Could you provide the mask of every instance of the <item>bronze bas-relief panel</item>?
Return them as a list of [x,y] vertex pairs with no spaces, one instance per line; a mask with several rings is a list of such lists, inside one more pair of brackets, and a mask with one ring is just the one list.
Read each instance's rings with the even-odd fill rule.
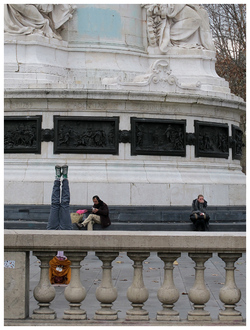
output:
[[54,116],[54,154],[63,153],[81,153],[104,154],[118,154],[119,132],[119,117],[68,117]]
[[242,157],[242,147],[244,146],[243,139],[243,131],[238,127],[234,125],[232,125],[232,159],[235,159],[240,160]]
[[41,128],[42,116],[4,116],[4,153],[32,153],[41,154]]
[[218,123],[212,122],[208,122],[194,121],[195,129],[196,142],[195,149],[195,157],[207,157],[224,158],[228,158],[229,154],[229,128],[227,124]]
[[186,157],[186,120],[178,120],[156,119],[131,118],[132,141],[131,150],[131,155],[160,155],[179,156]]

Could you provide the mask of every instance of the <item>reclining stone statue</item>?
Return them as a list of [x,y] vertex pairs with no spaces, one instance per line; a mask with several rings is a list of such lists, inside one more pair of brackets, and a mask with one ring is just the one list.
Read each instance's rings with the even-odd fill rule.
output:
[[4,32],[8,34],[24,35],[35,34],[40,34],[50,38],[62,39],[58,31],[59,28],[67,21],[71,18],[76,6],[65,4],[4,4]]
[[207,12],[202,5],[180,4],[152,4],[150,5],[143,5],[147,11],[147,23],[148,41],[150,47],[158,47],[162,53],[166,53],[171,46],[183,47],[184,48],[198,48],[210,50],[215,50],[211,35],[209,23],[209,18]]

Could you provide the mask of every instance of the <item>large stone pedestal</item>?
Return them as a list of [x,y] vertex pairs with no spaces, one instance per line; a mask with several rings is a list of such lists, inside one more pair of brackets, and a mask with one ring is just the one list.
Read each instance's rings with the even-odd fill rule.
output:
[[[246,109],[243,100],[231,94],[226,81],[215,73],[215,54],[212,50],[170,47],[166,54],[151,51],[147,44],[146,29],[146,11],[139,5],[78,5],[72,20],[66,23],[62,34],[63,40],[50,39],[39,35],[5,35],[5,115],[10,119],[20,120],[40,116],[41,125],[36,132],[37,151],[32,151],[28,142],[17,151],[13,150],[13,142],[7,134],[5,161],[5,204],[49,204],[54,176],[54,165],[68,163],[71,194],[71,204],[89,204],[93,195],[98,194],[110,205],[190,205],[192,200],[200,193],[205,195],[209,205],[245,205],[245,175],[242,174],[234,129],[239,127],[240,117]],[[106,152],[100,139],[98,151],[85,150],[86,141],[76,139],[77,129],[70,124],[62,129],[60,138],[58,120],[63,117],[77,121],[88,118],[90,123],[97,119],[101,122],[115,117],[118,122],[115,133],[108,137],[117,144],[113,151]],[[159,148],[160,139],[157,135],[163,128],[162,123],[172,125],[172,134],[161,135],[166,139],[175,133],[174,142],[168,141],[171,151],[167,145]],[[148,147],[140,148],[139,135],[146,132],[141,119],[153,122],[153,131],[150,127],[146,133],[153,138]],[[198,145],[201,134],[206,140],[206,129],[213,140],[213,126],[218,140],[204,147]],[[100,23],[96,32],[93,24],[88,24],[94,19]],[[70,144],[76,149],[70,151]],[[181,138],[181,146],[177,142]],[[70,137],[66,142],[67,133]]]

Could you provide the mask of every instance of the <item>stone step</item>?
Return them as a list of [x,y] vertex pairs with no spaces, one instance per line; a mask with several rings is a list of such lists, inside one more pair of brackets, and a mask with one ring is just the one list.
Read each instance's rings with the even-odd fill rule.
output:
[[[186,206],[173,206],[169,207],[159,206],[150,207],[134,206],[109,206],[112,225],[108,228],[104,229],[98,224],[94,224],[94,230],[128,230],[134,231],[138,230],[155,231],[189,231],[194,229],[192,223],[189,219],[190,211],[190,207]],[[4,214],[4,229],[46,229],[48,219],[50,210],[50,205],[5,205]],[[210,222],[210,231],[246,231],[246,208],[243,206],[214,206],[209,208]],[[90,210],[91,206],[86,206],[72,205],[69,212],[74,212],[79,209],[86,209]],[[79,230],[75,224],[73,229]]]
[[[189,221],[189,216],[191,212],[191,208],[188,206],[168,206],[166,207],[162,206],[146,207],[138,206],[139,207],[131,206],[109,206],[110,215],[111,221],[124,222],[130,221],[143,222]],[[20,220],[47,221],[50,210],[50,205],[5,205],[4,210],[4,220]],[[210,221],[217,221],[221,222],[228,221],[246,221],[246,210],[245,206],[212,206],[214,207],[209,207],[208,212],[210,216]],[[72,205],[70,208],[70,212],[74,212],[79,209],[86,209],[91,210],[91,206],[86,206]]]
[[[130,223],[126,223],[112,222],[111,226],[102,229],[101,225],[94,224],[94,230],[117,231],[115,230],[132,231],[193,231],[193,226],[191,222],[185,222],[179,223],[175,222],[161,223]],[[4,221],[4,229],[21,229],[42,230],[46,230],[47,222],[23,221],[24,220],[17,221],[14,220],[10,221]],[[210,223],[209,230],[210,231],[235,232],[242,232],[246,231],[246,222],[237,222],[233,223],[229,222],[224,222],[222,223]],[[79,230],[77,226],[73,223],[73,230]],[[82,228],[81,230],[86,230],[86,228]]]

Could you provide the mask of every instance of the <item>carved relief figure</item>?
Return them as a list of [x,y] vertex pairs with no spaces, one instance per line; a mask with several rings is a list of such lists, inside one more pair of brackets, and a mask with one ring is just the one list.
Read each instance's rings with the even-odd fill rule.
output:
[[115,127],[113,122],[94,122],[81,120],[77,120],[63,121],[63,119],[58,127],[58,134],[57,147],[64,149],[67,151],[74,149],[75,150],[100,150],[103,148],[115,148]]
[[172,125],[168,124],[167,129],[165,124],[161,124],[157,125],[158,124],[149,123],[146,125],[138,123],[136,125],[136,147],[139,151],[139,149],[159,151],[169,150],[184,150],[184,142],[183,129],[177,125]]
[[208,14],[202,5],[192,4],[148,4],[143,6],[147,11],[147,24],[148,42],[150,47],[157,48],[163,53],[167,53],[167,52],[171,46],[175,46],[187,48],[198,48],[210,50],[215,50],[211,35]]
[[227,136],[221,132],[217,132],[217,135],[215,130],[211,130],[209,131],[201,132],[199,135],[199,150],[205,151],[209,152],[208,151],[227,152],[228,148]]
[[65,4],[4,4],[4,32],[8,34],[28,35],[37,33],[43,35],[47,37],[52,38],[62,39],[59,33],[59,28],[61,28],[63,24],[71,18],[76,6]]
[[19,127],[15,127],[15,126],[7,128],[4,133],[4,145],[5,149],[9,149],[15,147],[20,147],[24,148],[29,147],[35,147],[37,142],[36,137],[36,126],[27,124],[26,125],[22,124],[21,123]]

